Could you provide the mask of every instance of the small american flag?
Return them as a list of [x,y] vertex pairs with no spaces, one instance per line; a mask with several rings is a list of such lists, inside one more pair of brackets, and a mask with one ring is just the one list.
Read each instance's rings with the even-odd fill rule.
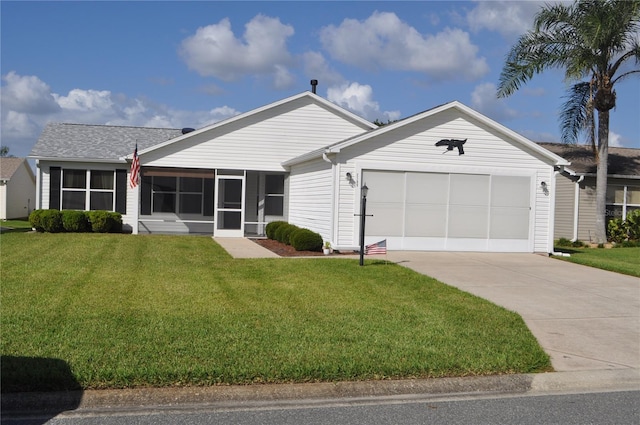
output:
[[134,152],[131,166],[130,177],[130,188],[134,188],[138,185],[139,181],[140,173],[140,164],[138,154],[137,143]]
[[386,239],[379,242],[365,246],[365,255],[385,254],[387,253]]

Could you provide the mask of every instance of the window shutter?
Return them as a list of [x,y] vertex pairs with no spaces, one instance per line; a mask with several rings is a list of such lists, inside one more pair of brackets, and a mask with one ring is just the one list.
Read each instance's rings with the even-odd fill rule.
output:
[[127,184],[127,169],[119,169],[115,171],[116,175],[115,198],[115,211],[122,214],[126,214],[126,206]]
[[214,189],[215,179],[210,179],[204,178],[203,195],[203,199],[204,203],[203,208],[203,216],[214,216]]
[[49,209],[53,209],[60,210],[61,184],[61,167],[50,167],[50,174],[49,197]]
[[141,195],[140,215],[151,215],[151,195],[152,181],[152,177],[145,175],[141,177],[141,183],[140,187]]

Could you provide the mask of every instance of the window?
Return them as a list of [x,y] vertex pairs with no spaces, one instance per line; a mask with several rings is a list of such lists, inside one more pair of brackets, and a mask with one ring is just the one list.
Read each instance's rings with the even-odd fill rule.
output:
[[87,170],[81,170],[65,169],[63,170],[62,187],[62,209],[85,210],[86,200],[86,182]]
[[272,216],[284,216],[284,175],[274,175],[265,175],[265,215]]
[[613,185],[608,187],[607,192],[607,198],[606,215],[607,219],[621,218],[625,219],[628,214],[635,210],[640,209],[640,186],[618,185]]
[[90,210],[113,210],[114,190],[114,175],[113,171],[106,171],[92,170],[90,174]]
[[153,179],[152,189],[153,193],[152,197],[153,201],[153,212],[165,212],[174,213],[176,212],[177,184],[177,177],[167,177],[155,176]]
[[115,184],[114,171],[106,170],[87,170],[65,169],[62,172],[62,209],[85,210],[103,210],[114,211],[114,188]]

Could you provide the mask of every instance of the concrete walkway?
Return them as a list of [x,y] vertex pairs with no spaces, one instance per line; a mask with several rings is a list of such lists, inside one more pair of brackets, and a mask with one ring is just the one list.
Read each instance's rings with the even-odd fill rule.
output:
[[214,237],[213,240],[223,247],[229,254],[235,258],[280,258],[280,256],[269,250],[246,238],[230,238]]
[[511,254],[395,251],[388,254],[388,259],[402,265],[500,305],[521,315],[529,328],[552,359],[552,364],[557,371],[579,371],[609,369],[640,369],[640,279],[533,254]]

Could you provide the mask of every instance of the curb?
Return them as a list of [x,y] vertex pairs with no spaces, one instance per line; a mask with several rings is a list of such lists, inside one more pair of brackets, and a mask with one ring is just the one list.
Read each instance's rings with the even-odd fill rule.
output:
[[556,393],[577,393],[640,390],[640,369],[614,369],[589,371],[487,376],[474,377],[368,381],[291,384],[270,384],[260,385],[129,389],[115,390],[95,390],[45,393],[14,393],[2,394],[2,413],[7,414],[58,412],[77,410],[93,411],[100,410],[123,410],[153,408],[176,408],[200,405],[225,407],[255,404],[289,403],[335,400],[347,402],[365,398],[398,398],[410,396],[418,396],[423,399],[434,398],[512,395],[517,396]]

